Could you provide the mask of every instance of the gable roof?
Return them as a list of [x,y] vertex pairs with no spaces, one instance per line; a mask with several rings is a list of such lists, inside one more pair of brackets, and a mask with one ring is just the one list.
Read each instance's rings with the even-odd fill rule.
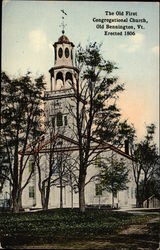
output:
[[[59,147],[56,145],[54,148],[54,152],[69,152],[78,151],[79,149],[79,143],[75,140],[67,136],[60,134],[59,135],[58,133],[51,138],[50,138],[43,136],[40,137],[40,138],[33,142],[29,144],[28,145],[25,152],[26,155],[35,154],[39,152],[40,153],[46,153],[50,152],[50,150],[47,146],[54,142],[56,143],[59,139],[63,140],[70,143],[68,147],[68,144],[66,147],[66,145]],[[102,143],[101,141],[97,139],[92,137],[91,139],[92,141],[91,150],[99,151],[98,150],[104,151],[107,150],[111,150],[122,156],[123,156],[131,160],[134,160],[133,157],[127,154],[123,151],[108,143],[104,141]],[[22,152],[23,151],[18,152],[21,154]]]

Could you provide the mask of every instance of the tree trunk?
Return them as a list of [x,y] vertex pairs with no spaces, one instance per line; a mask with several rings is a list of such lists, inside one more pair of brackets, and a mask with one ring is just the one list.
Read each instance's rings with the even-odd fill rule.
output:
[[48,210],[48,207],[50,194],[50,181],[48,184],[49,186],[47,186],[46,194],[45,203],[45,209],[43,210]]
[[149,191],[148,186],[146,181],[145,192],[145,199],[147,199],[147,208],[149,208]]
[[20,192],[18,196],[18,199],[19,209],[22,209],[22,193]]
[[73,210],[73,188],[72,177],[70,175],[70,180],[71,194],[71,207]]
[[79,208],[81,212],[85,212],[85,178],[83,178],[79,183]]
[[22,196],[21,198],[22,194],[21,192],[18,192],[18,190],[14,190],[13,188],[12,195],[12,209],[13,213],[19,213],[20,209],[21,207],[22,209]]
[[100,198],[101,198],[99,194],[99,210],[101,207],[101,203]]
[[149,198],[147,198],[147,208],[149,208]]
[[139,192],[139,186],[137,182],[136,184],[136,207],[139,208],[140,207],[140,203]]
[[40,192],[41,194],[41,201],[43,210],[47,210],[44,208],[46,207],[45,204],[46,203],[45,198],[45,183],[42,183],[42,188]]
[[114,193],[112,191],[112,208],[114,208]]
[[43,208],[44,211],[48,210],[48,203],[45,199],[45,202]]
[[13,213],[19,213],[19,209],[20,211],[19,206],[19,201],[18,203],[16,199],[14,199],[13,202],[13,211],[12,209]]
[[63,208],[63,188],[62,181],[62,177],[60,177],[60,208]]
[[73,187],[71,185],[71,207],[73,210]]

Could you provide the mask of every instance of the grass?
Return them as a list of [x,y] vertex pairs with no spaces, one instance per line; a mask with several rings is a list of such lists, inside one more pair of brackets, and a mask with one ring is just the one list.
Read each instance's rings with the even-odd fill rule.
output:
[[151,217],[148,215],[137,215],[129,214],[124,212],[112,211],[93,209],[87,209],[85,213],[81,213],[78,209],[53,209],[53,210],[15,214],[7,213],[0,213],[0,239],[4,239],[7,234],[7,242],[16,242],[17,244],[21,244],[25,243],[30,244],[36,244],[37,242],[41,244],[50,243],[59,240],[63,241],[71,239],[92,239],[104,237],[105,235],[109,235],[114,234],[132,224],[138,223],[142,223]]

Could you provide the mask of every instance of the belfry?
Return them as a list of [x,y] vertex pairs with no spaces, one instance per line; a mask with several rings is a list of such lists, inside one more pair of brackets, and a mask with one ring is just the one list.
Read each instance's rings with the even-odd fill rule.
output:
[[[62,15],[62,23],[61,25],[63,29],[62,30],[62,35],[59,37],[58,41],[53,44],[54,50],[54,67],[53,67],[49,70],[50,76],[50,91],[54,91],[71,88],[72,85],[74,81],[74,78],[77,78],[78,71],[74,66],[74,45],[73,43],[69,41],[68,37],[64,34],[65,32],[64,27],[67,25],[64,25],[64,18]],[[68,15],[63,11],[61,12],[66,15]]]
[[74,57],[73,52],[74,54],[73,48],[74,50],[74,44],[71,42],[69,40],[66,35],[62,35],[58,40],[58,42],[55,42],[53,46],[54,46],[55,61],[54,66],[49,70],[50,76],[50,90],[53,91],[70,88],[72,83],[73,83],[74,79],[78,72],[78,71],[74,66]]

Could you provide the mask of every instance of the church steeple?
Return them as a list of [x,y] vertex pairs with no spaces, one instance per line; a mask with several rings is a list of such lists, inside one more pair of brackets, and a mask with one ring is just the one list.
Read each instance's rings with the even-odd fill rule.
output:
[[[74,48],[74,44],[71,42],[70,41],[67,36],[63,34],[63,35],[59,37],[58,41],[53,44],[54,50],[55,59],[54,62],[54,67],[49,70],[51,77],[51,91],[63,90],[71,88],[72,84],[73,83],[75,78],[75,74],[78,74],[78,69],[74,67],[74,60],[73,56],[74,54],[73,50]],[[52,80],[53,78],[53,82]]]
[[75,79],[76,74],[78,74],[78,69],[74,67],[74,53],[73,48],[74,50],[74,45],[73,43],[69,41],[68,36],[64,35],[65,31],[65,28],[66,24],[64,24],[64,16],[67,16],[67,13],[63,10],[61,10],[62,14],[62,22],[60,26],[61,28],[62,26],[62,34],[59,38],[58,41],[53,44],[55,57],[54,60],[54,67],[53,67],[49,70],[50,74],[51,91],[64,90],[71,89],[73,83]]
[[68,37],[64,35],[60,36],[57,43],[56,41],[53,46],[54,46],[55,58],[55,66],[69,66],[73,67],[73,51],[74,45],[73,43],[69,41]]

